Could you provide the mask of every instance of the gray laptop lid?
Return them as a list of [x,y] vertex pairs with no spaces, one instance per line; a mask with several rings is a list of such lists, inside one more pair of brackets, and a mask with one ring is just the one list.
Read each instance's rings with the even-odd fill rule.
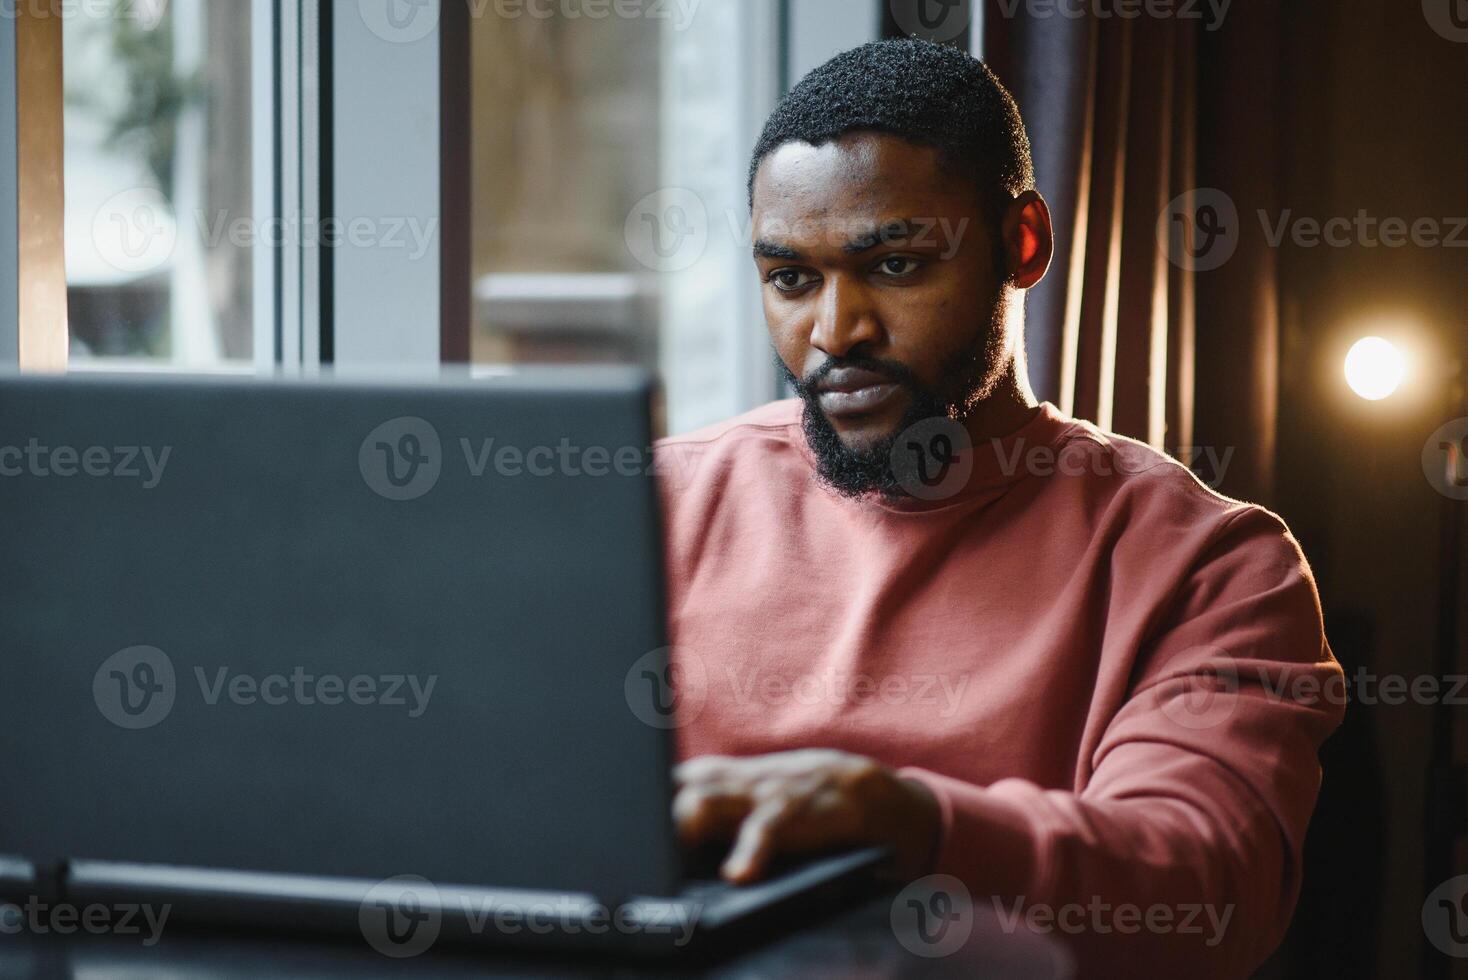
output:
[[563,373],[433,385],[77,378],[0,378],[0,794],[0,852],[30,860],[87,859],[372,878],[414,873],[439,882],[582,891],[605,896],[666,893],[675,881],[667,730],[639,719],[624,694],[632,665],[657,668],[665,632],[656,494],[644,457],[650,436],[648,381],[639,375],[605,372],[571,385]]

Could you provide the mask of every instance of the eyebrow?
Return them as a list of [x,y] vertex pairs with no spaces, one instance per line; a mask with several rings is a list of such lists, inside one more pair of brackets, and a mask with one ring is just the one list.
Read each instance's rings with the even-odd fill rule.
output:
[[789,246],[781,244],[765,239],[757,239],[753,245],[753,253],[756,258],[764,258],[790,260],[797,260],[801,257],[799,252]]
[[[842,250],[848,254],[859,254],[884,243],[907,240],[914,234],[925,234],[933,223],[919,221],[915,219],[890,219],[874,225],[871,230],[862,233],[842,245]],[[756,258],[761,258],[797,261],[803,256],[791,246],[761,238],[753,242],[753,253]]]

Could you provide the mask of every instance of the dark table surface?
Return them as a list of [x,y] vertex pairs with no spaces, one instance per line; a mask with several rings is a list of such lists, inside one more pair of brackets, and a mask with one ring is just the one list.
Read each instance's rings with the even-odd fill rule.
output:
[[894,894],[878,896],[705,963],[674,962],[664,965],[644,961],[517,954],[494,949],[438,946],[410,959],[391,959],[358,942],[202,931],[166,925],[157,944],[146,946],[141,935],[37,935],[11,926],[0,933],[0,977],[154,978],[355,977],[647,977],[775,978],[779,977],[882,978],[1061,978],[1073,975],[1070,957],[1053,937],[1033,933],[1022,927],[1007,930],[996,911],[976,902],[962,926],[968,937],[958,945],[952,933],[938,946],[924,945],[894,920]]

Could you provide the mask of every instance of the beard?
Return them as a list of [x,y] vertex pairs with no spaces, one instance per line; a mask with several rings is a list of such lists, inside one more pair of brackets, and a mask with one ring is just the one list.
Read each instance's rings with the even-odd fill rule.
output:
[[[782,361],[776,360],[785,377],[803,401],[802,431],[815,459],[817,477],[838,494],[852,499],[876,492],[889,502],[912,496],[893,467],[893,449],[899,437],[911,427],[929,419],[946,418],[963,425],[977,405],[992,394],[1002,374],[1003,330],[989,329],[971,347],[958,351],[944,362],[937,386],[925,385],[905,364],[863,356],[831,358],[805,379],[798,379]],[[848,448],[819,406],[817,384],[838,366],[869,370],[900,386],[908,397],[908,408],[893,430],[866,446]]]

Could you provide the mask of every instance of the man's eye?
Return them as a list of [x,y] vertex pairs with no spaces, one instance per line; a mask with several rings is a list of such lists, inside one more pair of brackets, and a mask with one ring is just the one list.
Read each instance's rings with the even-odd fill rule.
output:
[[781,269],[774,272],[769,276],[769,280],[781,291],[792,292],[804,287],[814,280],[814,276],[801,270],[795,269]]
[[911,274],[917,270],[921,264],[918,260],[910,257],[896,256],[891,256],[884,259],[879,263],[877,271],[886,276],[893,277],[899,277]]

